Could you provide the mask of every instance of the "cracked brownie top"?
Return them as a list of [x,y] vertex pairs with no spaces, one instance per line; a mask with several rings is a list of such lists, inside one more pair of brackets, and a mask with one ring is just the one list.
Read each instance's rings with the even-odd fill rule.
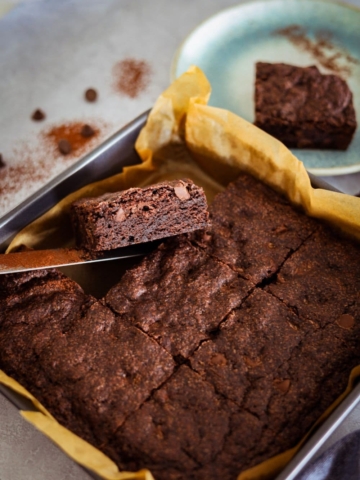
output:
[[234,269],[241,275],[255,283],[260,282],[274,274],[289,255],[299,247],[302,243],[318,226],[316,222],[301,212],[293,208],[285,198],[268,187],[247,174],[241,174],[237,180],[229,185],[226,190],[218,195],[210,207],[210,219],[212,227],[201,233],[194,234],[195,241],[209,253]]

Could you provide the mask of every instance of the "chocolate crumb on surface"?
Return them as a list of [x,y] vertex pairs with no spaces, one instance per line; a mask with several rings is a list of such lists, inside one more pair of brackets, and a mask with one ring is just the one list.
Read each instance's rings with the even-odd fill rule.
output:
[[81,135],[86,138],[91,137],[95,134],[95,132],[93,128],[90,125],[86,124],[82,127],[81,131]]
[[70,153],[72,149],[71,145],[69,141],[64,139],[61,139],[58,143],[58,147],[60,152],[64,155],[66,155]]
[[6,165],[6,163],[4,162],[2,154],[0,154],[0,169],[5,167]]
[[[108,125],[97,122],[91,122],[91,128],[95,133],[91,136],[82,136],[82,130],[85,124],[85,123],[80,121],[73,121],[69,122],[51,125],[40,132],[40,140],[44,143],[44,148],[53,149],[55,154],[58,152],[59,147],[58,145],[60,140],[67,140],[71,146],[71,152],[68,156],[68,158],[72,158],[76,155],[77,156],[87,153],[88,150],[96,145],[96,139],[101,135],[102,131]],[[90,126],[90,122],[86,123],[86,124]]]
[[33,113],[31,117],[33,121],[40,121],[44,120],[46,116],[44,112],[42,110],[38,109],[36,109]]
[[84,95],[86,100],[89,102],[94,102],[97,100],[98,94],[96,90],[92,88],[90,88],[86,90]]

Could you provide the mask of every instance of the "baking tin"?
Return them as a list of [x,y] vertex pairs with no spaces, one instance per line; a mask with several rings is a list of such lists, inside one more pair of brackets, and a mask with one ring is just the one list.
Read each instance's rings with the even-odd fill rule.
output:
[[[0,252],[4,251],[18,231],[34,220],[56,204],[65,196],[87,184],[121,172],[124,166],[132,165],[141,162],[134,148],[135,141],[148,116],[148,112],[145,112],[71,167],[50,182],[9,213],[0,219]],[[353,390],[320,427],[314,432],[276,480],[294,480],[296,476],[317,453],[331,435],[357,405],[360,401],[360,384],[357,384]],[[61,270],[79,283],[87,292],[101,298],[105,293],[136,260],[127,259],[111,262],[112,268],[106,262],[84,266],[67,267]],[[19,409],[28,410],[35,410],[30,402],[0,384],[0,392]],[[309,174],[313,187],[337,191],[333,187]],[[95,280],[100,276],[108,281],[99,286]],[[87,471],[92,478],[99,478],[91,472]],[[106,275],[101,274],[106,271]]]

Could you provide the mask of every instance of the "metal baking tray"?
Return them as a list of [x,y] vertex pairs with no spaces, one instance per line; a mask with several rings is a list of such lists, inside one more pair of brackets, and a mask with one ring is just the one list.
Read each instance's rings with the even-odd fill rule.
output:
[[[124,166],[132,165],[141,162],[134,148],[135,141],[148,116],[147,111],[110,138],[97,148],[46,185],[10,212],[0,219],[0,252],[4,251],[18,231],[47,211],[65,196],[89,183],[105,178],[116,173],[121,172]],[[294,480],[309,461],[314,458],[319,450],[360,401],[360,383],[353,390],[324,423],[311,435],[298,453],[277,478],[277,480]],[[117,281],[130,265],[137,261],[133,259],[122,259],[111,263],[111,269],[108,262],[63,268],[61,270],[75,280],[79,282],[86,292],[101,297]],[[29,402],[0,384],[0,392],[19,409],[34,409]],[[334,191],[336,189],[312,175],[309,175],[314,188],[323,188]],[[100,275],[107,282],[95,282]],[[92,478],[100,478],[88,471]]]

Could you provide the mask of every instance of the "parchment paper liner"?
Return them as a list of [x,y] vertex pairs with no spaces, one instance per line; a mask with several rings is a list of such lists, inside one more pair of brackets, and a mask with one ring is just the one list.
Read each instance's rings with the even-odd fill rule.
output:
[[[247,171],[287,196],[292,203],[302,207],[309,215],[329,222],[360,241],[360,198],[319,189],[313,189],[303,164],[281,143],[256,127],[228,111],[206,106],[210,93],[210,86],[202,71],[193,66],[159,97],[136,143],[136,148],[142,160],[140,165],[125,168],[122,173],[87,186],[68,196],[45,214],[20,232],[8,248],[8,253],[23,244],[33,248],[51,248],[73,244],[73,238],[68,214],[71,203],[76,199],[87,196],[95,196],[136,186],[144,186],[162,181],[187,177],[203,187],[209,201],[242,171]],[[31,399],[40,412],[22,412],[23,416],[56,443],[72,458],[104,478],[109,480],[152,479],[151,474],[145,470],[135,473],[119,473],[115,464],[97,450],[58,424],[38,402],[16,382],[0,371],[0,382]],[[242,473],[237,480],[270,479],[280,472],[313,430],[294,448],[272,458]],[[322,416],[313,428],[323,421],[352,389],[354,379],[360,374],[360,366],[352,370],[347,389]]]

